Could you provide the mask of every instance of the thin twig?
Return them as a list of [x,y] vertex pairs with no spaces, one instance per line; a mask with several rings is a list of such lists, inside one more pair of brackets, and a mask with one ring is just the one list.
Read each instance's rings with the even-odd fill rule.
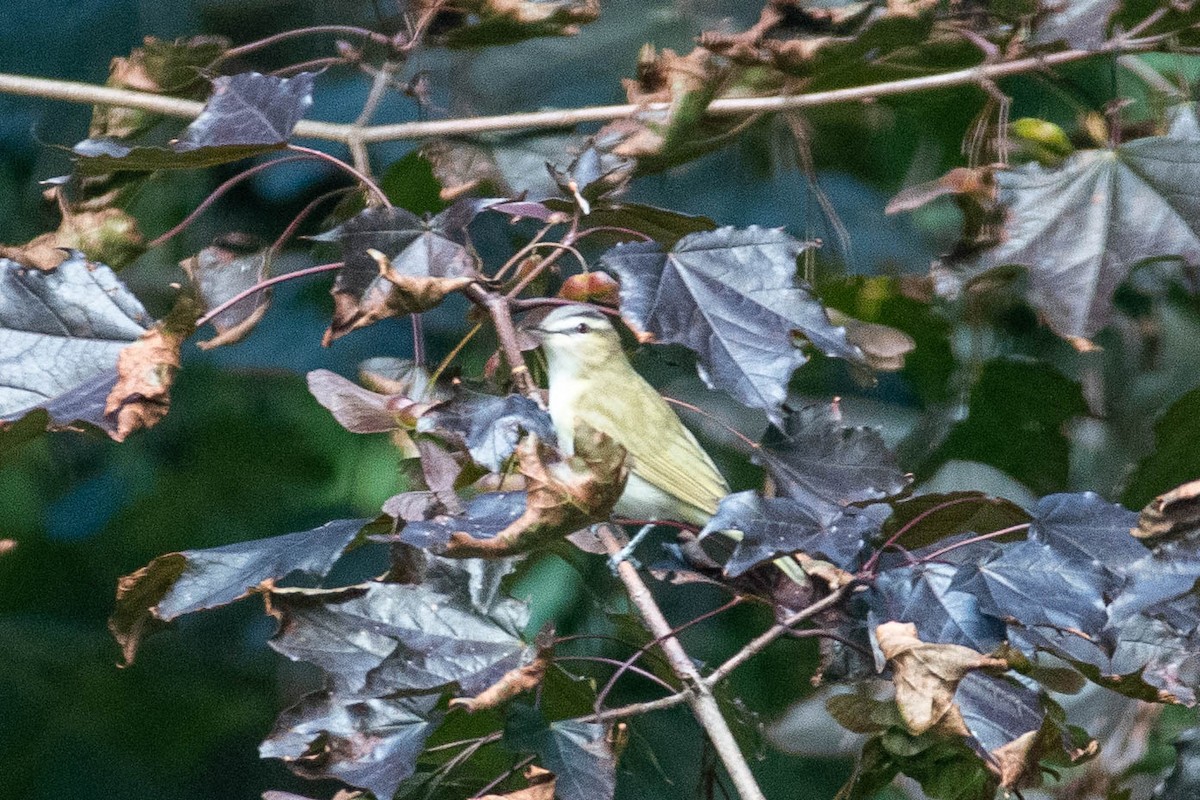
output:
[[[514,287],[507,292],[507,298],[515,298],[541,274],[556,262],[564,252],[570,251],[578,258],[585,273],[588,269],[586,261],[578,251],[573,246],[575,241],[579,223],[579,217],[577,213],[572,220],[568,230],[559,242],[550,244],[556,245],[558,249],[531,268],[527,274],[520,279]],[[534,246],[540,246],[547,243],[539,243]]]
[[956,498],[937,504],[922,512],[901,527],[875,551],[862,568],[862,573],[872,573],[883,552],[895,544],[902,536],[928,517],[950,507],[967,502],[994,502],[994,499],[986,496],[969,496]]
[[751,439],[740,431],[726,423],[715,415],[691,403],[664,395],[663,399],[669,403],[694,412],[718,424],[753,450],[761,450],[761,444]]
[[537,755],[531,755],[519,761],[495,779],[486,785],[470,797],[475,798],[479,798],[487,794],[517,772],[533,762]]
[[294,218],[268,249],[269,254],[276,254],[295,233],[299,227],[316,209],[322,203],[337,196],[353,191],[355,187],[342,187],[322,194],[310,201]]
[[[685,697],[695,717],[707,734],[730,777],[742,800],[766,800],[764,795],[737,744],[733,733],[723,715],[709,684],[705,683],[698,670],[682,646],[637,570],[628,560],[618,563],[617,574],[650,633],[661,640],[660,646],[674,672],[688,688]],[[619,554],[621,546],[608,528],[602,525],[599,530],[602,543],[610,555]]]
[[151,249],[161,245],[183,231],[218,199],[239,183],[269,168],[282,163],[299,161],[309,159],[305,154],[274,159],[256,165],[236,174],[218,186],[190,213],[178,224],[148,243],[147,247]]
[[516,265],[527,255],[531,252],[531,248],[541,241],[550,230],[559,223],[551,222],[542,227],[529,242],[514,253],[492,276],[492,281],[499,281],[507,272],[511,268]]
[[[657,637],[644,645],[627,658],[613,674],[597,695],[594,705],[598,713],[603,708],[604,702],[618,680],[625,670],[638,671],[633,663],[662,641],[662,637]],[[670,635],[674,636],[692,626],[717,615],[743,602],[744,596],[737,595],[724,604],[701,615],[671,630]]]
[[[372,120],[389,86],[397,65],[391,62],[386,62],[375,71],[367,98],[359,115],[351,125],[360,131]],[[356,168],[365,175],[371,175],[369,154],[365,143],[358,137],[353,137],[347,142]]]
[[748,643],[715,670],[704,680],[704,684],[711,689],[731,674],[738,667],[763,650],[777,639],[786,634],[797,624],[835,605],[843,599],[856,584],[848,583],[835,590],[824,598],[789,616]]
[[[708,105],[705,116],[721,117],[826,106],[840,103],[872,101],[881,98],[955,87],[1023,73],[1039,71],[1096,56],[1122,52],[1137,52],[1152,49],[1155,41],[1114,41],[1095,50],[1071,50],[926,76],[820,92],[766,97],[718,98]],[[627,104],[473,117],[370,126],[358,130],[351,124],[301,120],[294,129],[295,136],[348,143],[355,136],[365,143],[473,135],[494,132],[556,128],[628,118],[643,112],[665,112],[670,105],[657,103],[644,105]],[[194,118],[203,110],[203,103],[144,92],[21,75],[0,73],[0,93],[28,96],[79,103],[141,109],[173,117]]]
[[195,325],[197,329],[206,324],[219,314],[241,301],[275,284],[310,275],[337,270],[343,266],[345,262],[335,262],[306,268],[287,273],[264,280],[230,298],[211,309],[197,320]]
[[343,25],[318,25],[286,31],[230,49],[219,55],[207,65],[210,71],[228,61],[265,48],[280,42],[309,35],[328,34],[355,36],[367,39],[386,46],[392,46],[392,40],[386,35],[362,27]]
[[1005,528],[967,538],[953,543],[920,558],[921,563],[930,562],[949,552],[962,547],[996,538],[1008,534],[1028,529],[1032,523],[1022,523]]
[[525,275],[518,282],[508,293],[508,297],[515,297],[543,272],[561,252],[569,252],[576,257],[584,272],[588,272],[588,266],[586,260],[580,252],[572,246],[561,242],[537,242],[528,246],[530,252],[547,247],[556,248],[555,253],[540,262]]
[[658,699],[602,711],[578,718],[577,722],[604,722],[637,716],[654,711],[667,709],[686,703],[693,694],[689,691],[682,691],[675,694]]
[[349,63],[348,59],[338,56],[328,56],[292,64],[269,73],[277,77],[289,77],[304,71],[316,71]]
[[344,161],[334,156],[317,149],[294,145],[288,145],[287,149],[326,161],[353,176],[376,197],[385,208],[392,208],[393,204],[380,187],[368,176]]
[[655,683],[670,692],[677,691],[676,687],[672,686],[661,678],[649,671],[630,663],[626,663],[614,658],[602,656],[555,656],[555,662],[583,662],[600,663],[617,667],[617,673],[629,671]]

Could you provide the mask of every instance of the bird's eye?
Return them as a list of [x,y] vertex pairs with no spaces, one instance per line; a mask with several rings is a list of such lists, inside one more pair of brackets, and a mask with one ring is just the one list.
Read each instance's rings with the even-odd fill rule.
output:
[[576,327],[576,331],[581,334],[590,332],[589,326],[585,323],[580,322]]

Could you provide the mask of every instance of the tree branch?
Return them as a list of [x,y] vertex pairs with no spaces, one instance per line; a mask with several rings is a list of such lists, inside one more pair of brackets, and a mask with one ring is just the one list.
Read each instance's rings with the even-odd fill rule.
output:
[[838,603],[857,584],[852,582],[839,587],[824,598],[791,615],[751,641],[708,676],[703,682],[709,690],[727,677],[738,667],[760,652],[777,639],[786,634],[797,624]]
[[[1145,51],[1154,48],[1154,41],[1115,41],[1095,50],[1071,50],[933,75],[813,93],[768,97],[718,98],[705,109],[708,116],[732,116],[817,107],[840,103],[868,101],[886,97],[960,86],[1028,72],[1034,72],[1100,55]],[[485,117],[459,118],[359,127],[355,125],[303,120],[294,128],[295,136],[348,143],[355,141],[367,143],[470,135],[493,132],[565,127],[590,122],[604,122],[630,117],[642,111],[666,111],[669,105],[660,103],[644,105],[628,104],[507,114]],[[0,73],[0,93],[37,97],[71,102],[135,108],[175,117],[196,118],[203,108],[203,103],[160,95],[76,82]]]
[[540,392],[530,374],[517,339],[515,327],[513,323],[508,299],[501,294],[490,291],[477,282],[466,287],[464,294],[472,301],[488,312],[497,334],[501,350],[509,366],[513,381],[522,393],[544,408],[544,402]]
[[[617,566],[617,574],[647,628],[660,642],[660,646],[673,671],[687,687],[685,698],[699,724],[703,727],[728,773],[742,800],[766,800],[722,713],[715,697],[679,641],[635,567],[627,561],[621,561]],[[606,525],[599,528],[600,539],[610,555],[619,554],[621,546]]]

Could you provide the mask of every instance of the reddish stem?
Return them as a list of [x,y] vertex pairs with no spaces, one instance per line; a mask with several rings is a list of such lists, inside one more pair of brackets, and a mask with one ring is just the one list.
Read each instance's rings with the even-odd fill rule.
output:
[[211,309],[197,320],[195,325],[197,329],[208,323],[216,316],[246,298],[273,285],[289,280],[323,272],[333,271],[341,268],[345,262],[334,262],[301,269],[264,280],[230,298]]
[[760,449],[761,445],[726,423],[714,415],[692,404],[670,397],[664,395],[663,398],[666,402],[689,410],[699,414],[715,422],[753,449]]
[[618,667],[616,676],[627,670],[648,679],[672,693],[678,690],[657,676],[650,672],[627,662],[622,662],[614,658],[599,656],[555,656],[555,662],[569,661],[602,663]]
[[208,64],[209,71],[227,61],[287,40],[309,35],[326,34],[335,34],[357,36],[376,42],[385,46],[392,46],[392,39],[381,33],[357,26],[339,25],[318,25],[286,31],[227,50]]
[[595,233],[602,232],[613,232],[636,237],[646,241],[654,241],[654,238],[640,231],[618,226],[596,226],[582,230],[575,237],[576,241]]
[[352,63],[345,58],[338,56],[316,58],[287,66],[274,71],[270,74],[277,77],[290,77],[301,72],[320,70],[330,67]]
[[218,199],[239,183],[273,166],[286,162],[306,160],[307,156],[296,155],[283,157],[264,162],[249,168],[235,175],[221,184],[208,195],[192,212],[173,228],[162,234],[150,242],[146,247],[153,248],[164,243],[188,227],[192,222]]
[[707,612],[673,629],[670,633],[656,638],[642,647],[634,653],[621,664],[598,694],[594,706],[597,713],[601,710],[607,697],[624,671],[628,670],[637,671],[633,664],[640,657],[665,639],[707,619],[711,618],[741,603],[743,599],[740,595],[734,597],[723,605]]
[[272,244],[269,249],[270,254],[277,253],[291,237],[307,217],[323,202],[338,195],[351,191],[354,187],[344,187],[320,195],[305,206],[296,216],[289,225]]
[[877,549],[863,566],[863,573],[873,572],[883,552],[893,545],[906,533],[923,520],[935,513],[955,505],[967,502],[992,502],[992,498],[971,496],[956,498],[936,505],[919,514],[899,529],[885,542]]
[[289,144],[286,149],[323,160],[352,175],[376,197],[384,207],[392,209],[393,205],[381,188],[369,177],[341,159],[317,149]]
[[920,559],[921,564],[935,560],[946,553],[968,545],[977,543],[1019,531],[1028,529],[1031,524],[1027,522],[965,539],[942,548]]

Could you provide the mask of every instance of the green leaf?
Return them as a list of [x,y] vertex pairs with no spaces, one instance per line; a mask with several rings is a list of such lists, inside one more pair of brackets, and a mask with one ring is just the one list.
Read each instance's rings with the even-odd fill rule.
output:
[[870,800],[880,791],[892,782],[901,769],[891,754],[884,747],[880,738],[872,738],[866,742],[856,764],[854,772],[848,782],[838,791],[835,800]]
[[1070,445],[1064,430],[1065,422],[1089,412],[1079,384],[1066,378],[1046,364],[1012,359],[988,361],[970,396],[966,418],[954,426],[943,442],[918,470],[919,475],[928,476],[939,465],[952,459],[977,461],[997,467],[1040,494],[1064,489],[1067,483]]
[[448,204],[440,197],[442,187],[434,172],[431,162],[418,150],[413,150],[398,160],[390,164],[380,179],[379,186],[394,205],[417,215],[436,214],[444,210]]
[[1153,450],[1139,462],[1129,479],[1121,500],[1128,507],[1138,508],[1145,506],[1156,496],[1172,488],[1200,476],[1200,449],[1194,446],[1200,433],[1200,388],[1185,393],[1169,407],[1156,422],[1154,427],[1155,439]]

